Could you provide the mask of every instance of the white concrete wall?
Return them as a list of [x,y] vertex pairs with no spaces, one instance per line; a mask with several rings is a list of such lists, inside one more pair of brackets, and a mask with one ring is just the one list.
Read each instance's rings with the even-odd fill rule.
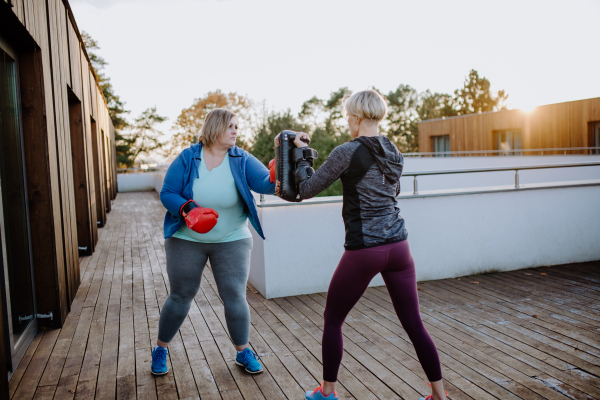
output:
[[[419,196],[412,196],[412,177],[403,178],[399,204],[409,232],[409,241],[417,267],[417,279],[422,280],[448,278],[489,271],[502,271],[537,266],[600,260],[600,167],[579,167],[519,172],[524,190],[510,190],[514,183],[514,172],[501,172],[419,177]],[[256,194],[257,203],[265,206],[258,209],[267,241],[263,241],[252,229],[254,240],[249,281],[267,298],[326,291],[332,275],[343,252],[344,228],[341,212],[341,198],[315,198],[298,205],[291,205],[273,196],[266,196],[266,202],[260,203]],[[600,161],[600,156],[525,156],[511,157],[405,158],[405,172],[580,162]],[[118,176],[119,191],[161,190],[164,176],[164,171],[152,173],[124,174]],[[383,285],[382,277],[376,276],[371,285]],[[548,186],[542,189],[528,190],[537,186]],[[293,250],[304,245],[304,252]],[[339,202],[321,204],[332,199]],[[271,207],[284,202],[285,206]],[[477,193],[488,189],[492,192]]]
[[[600,180],[593,186],[579,186],[432,197],[403,197],[398,200],[409,234],[409,241],[416,264],[418,280],[442,279],[492,271],[504,271],[530,267],[600,260]],[[322,292],[326,291],[334,271],[343,252],[344,228],[341,212],[342,203],[312,204],[275,207],[261,207],[261,220],[267,241],[255,237],[249,281],[267,298]],[[383,285],[382,277],[378,275],[370,285]]]
[[118,186],[119,192],[126,192],[145,191],[154,190],[159,194],[164,180],[164,172],[160,171],[155,172],[147,172],[135,173],[117,174]]
[[155,190],[154,179],[154,173],[150,172],[143,172],[139,173],[135,173],[117,174],[118,188],[119,192],[126,192]]

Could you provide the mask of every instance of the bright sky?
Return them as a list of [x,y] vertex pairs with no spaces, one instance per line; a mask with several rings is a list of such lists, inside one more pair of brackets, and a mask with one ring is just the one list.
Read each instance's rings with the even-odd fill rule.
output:
[[323,0],[70,0],[79,29],[89,32],[101,45],[99,54],[109,62],[106,72],[133,117],[155,104],[159,113],[170,118],[167,129],[183,109],[189,107],[194,99],[216,89],[243,94],[276,110],[287,109],[298,112],[302,103],[313,96],[327,98],[331,92],[346,85],[354,91],[373,86],[386,93],[401,84],[408,84],[417,89],[451,93],[461,86],[470,69],[475,69],[492,82],[492,90],[506,89],[511,107],[529,109],[539,105],[600,96],[600,69],[599,32],[600,0],[482,2],[478,1]]

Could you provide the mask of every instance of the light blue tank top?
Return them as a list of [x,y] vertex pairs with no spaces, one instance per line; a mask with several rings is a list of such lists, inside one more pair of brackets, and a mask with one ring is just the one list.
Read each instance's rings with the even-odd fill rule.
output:
[[248,224],[248,218],[244,212],[243,201],[234,181],[229,162],[229,154],[226,155],[223,161],[219,166],[208,172],[204,160],[204,149],[202,149],[198,178],[193,181],[193,198],[200,206],[216,210],[219,215],[217,224],[211,231],[205,234],[201,234],[191,230],[185,224],[172,235],[180,239],[205,243],[218,243],[235,241],[252,237]]

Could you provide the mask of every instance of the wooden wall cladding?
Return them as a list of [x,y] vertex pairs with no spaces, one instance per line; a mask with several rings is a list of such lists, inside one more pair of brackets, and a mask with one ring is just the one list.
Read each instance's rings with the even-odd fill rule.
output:
[[550,148],[593,147],[593,141],[589,132],[591,122],[600,121],[600,98],[593,98],[577,101],[541,106],[528,113],[520,110],[512,110],[469,115],[419,122],[419,148],[421,152],[433,152],[432,137],[443,135],[450,135],[450,146],[452,151],[494,150],[493,131],[518,129],[522,131],[523,149]]
[[[86,245],[93,249],[98,240],[98,218],[97,199],[101,199],[102,218],[106,221],[106,203],[116,196],[112,174],[116,171],[114,151],[114,132],[106,104],[98,85],[76,25],[66,0],[12,0],[10,9],[5,0],[0,0],[14,22],[26,39],[6,37],[16,43],[35,42],[35,46],[22,46],[18,51],[20,69],[24,125],[25,157],[31,218],[36,221],[35,233],[31,234],[38,313],[53,311],[55,317],[53,323],[55,327],[62,326],[80,282],[78,229],[87,232]],[[98,132],[104,132],[104,139],[93,133],[92,118],[96,123]],[[94,161],[94,148],[100,149],[98,158]]]

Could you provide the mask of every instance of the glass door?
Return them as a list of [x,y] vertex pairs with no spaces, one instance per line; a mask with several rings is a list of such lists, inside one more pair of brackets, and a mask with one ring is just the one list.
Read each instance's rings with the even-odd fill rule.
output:
[[14,370],[28,346],[37,328],[33,284],[33,277],[29,242],[27,198],[25,180],[25,171],[20,119],[20,107],[16,55],[9,50],[0,48],[0,218],[0,227],[2,258],[2,302],[5,308],[5,330],[10,351],[6,351]]

